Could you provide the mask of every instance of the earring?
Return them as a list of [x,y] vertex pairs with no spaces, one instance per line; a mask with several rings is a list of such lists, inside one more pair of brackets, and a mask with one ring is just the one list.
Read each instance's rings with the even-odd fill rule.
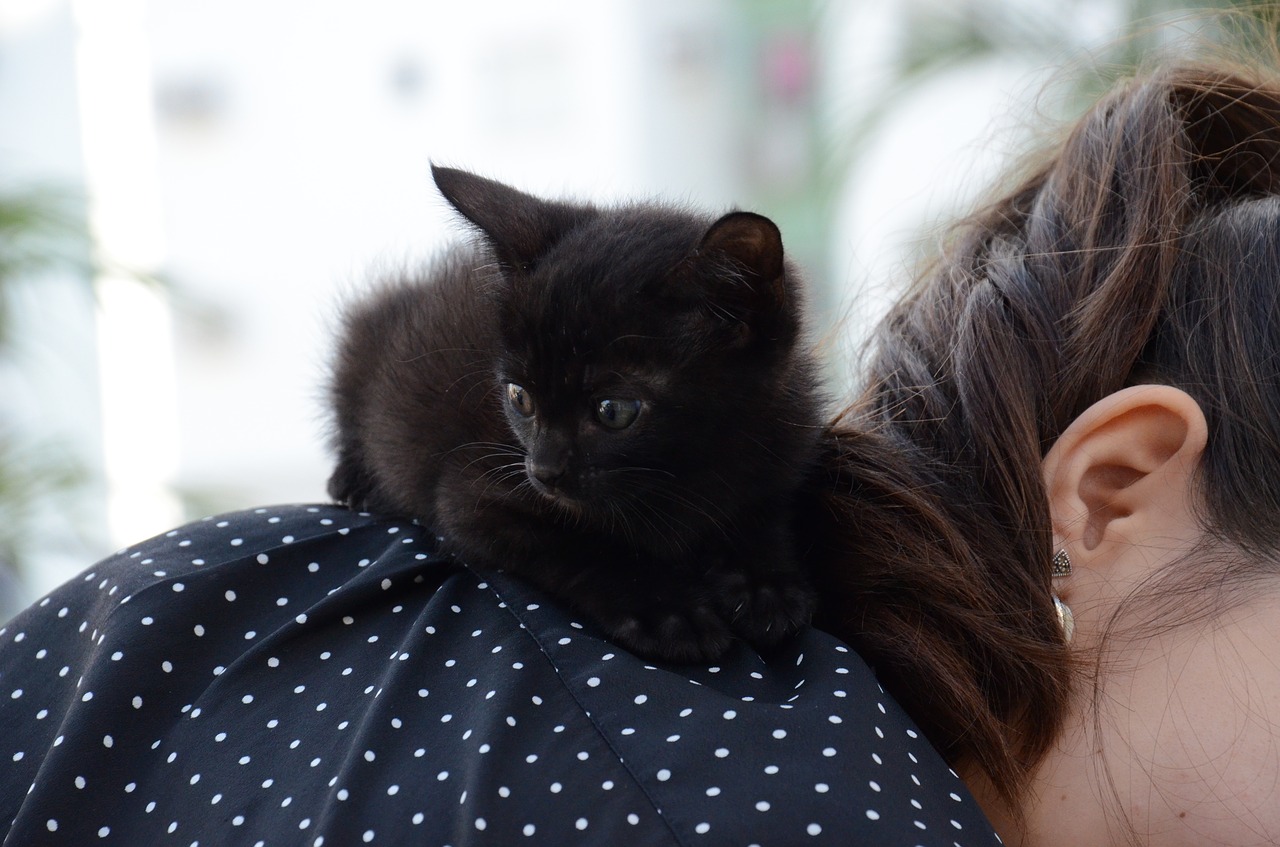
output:
[[1072,564],[1069,556],[1065,548],[1057,551],[1051,561],[1051,576],[1056,578],[1070,575],[1072,572]]
[[1069,644],[1071,642],[1074,632],[1074,616],[1069,606],[1068,607],[1055,593],[1052,597],[1059,623],[1065,642]]
[[[1052,597],[1059,624],[1066,642],[1070,643],[1074,633],[1074,616],[1070,607],[1061,600],[1055,591]],[[1067,576],[1072,573],[1072,564],[1069,556],[1065,548],[1056,552],[1051,561],[1051,577],[1055,579]]]

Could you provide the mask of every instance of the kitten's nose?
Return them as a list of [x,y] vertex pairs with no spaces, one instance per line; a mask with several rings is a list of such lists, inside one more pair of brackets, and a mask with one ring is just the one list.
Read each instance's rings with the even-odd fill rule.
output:
[[564,464],[552,465],[531,463],[529,469],[530,475],[548,488],[555,489],[564,477],[565,469]]
[[553,489],[557,488],[564,480],[568,466],[568,456],[566,452],[560,452],[555,454],[547,455],[542,454],[530,456],[528,462],[528,472],[531,477],[548,488]]

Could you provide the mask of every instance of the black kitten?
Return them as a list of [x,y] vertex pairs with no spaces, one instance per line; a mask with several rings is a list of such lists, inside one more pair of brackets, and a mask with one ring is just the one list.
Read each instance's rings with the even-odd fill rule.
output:
[[464,561],[522,576],[594,619],[615,639],[637,653],[674,661],[708,660],[726,650],[735,634],[755,643],[772,643],[808,622],[814,598],[798,562],[791,526],[794,494],[814,466],[821,421],[814,363],[802,339],[800,285],[784,263],[780,234],[771,220],[739,211],[714,221],[668,207],[641,204],[610,209],[545,201],[463,171],[433,168],[438,190],[479,232],[475,244],[455,250],[419,278],[398,281],[349,311],[332,381],[338,461],[328,492],[353,507],[407,514],[436,529]]

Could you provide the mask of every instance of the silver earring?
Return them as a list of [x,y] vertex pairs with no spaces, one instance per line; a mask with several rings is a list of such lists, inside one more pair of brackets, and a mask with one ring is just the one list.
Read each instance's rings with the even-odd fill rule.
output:
[[[1074,633],[1074,616],[1070,607],[1061,600],[1055,591],[1052,597],[1059,624],[1066,642],[1070,643]],[[1072,564],[1069,556],[1065,548],[1057,551],[1051,561],[1051,577],[1056,579],[1070,575],[1072,571]]]
[[1072,572],[1072,564],[1069,556],[1065,548],[1057,551],[1051,561],[1051,576],[1056,578],[1070,575]]
[[1055,593],[1052,597],[1061,630],[1066,643],[1070,643],[1074,633],[1074,616],[1069,606],[1062,602]]

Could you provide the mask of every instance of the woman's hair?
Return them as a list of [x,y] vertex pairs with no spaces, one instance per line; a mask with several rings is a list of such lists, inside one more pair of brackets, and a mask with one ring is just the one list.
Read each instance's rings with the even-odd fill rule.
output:
[[832,478],[824,496],[836,532],[816,577],[823,595],[842,598],[824,609],[821,624],[852,642],[877,670],[882,681],[952,764],[984,773],[1007,802],[1017,801],[1028,774],[1062,728],[1077,667],[1059,629],[1050,596],[1051,523],[1040,463],[1055,439],[1086,407],[1128,385],[1157,381],[1181,387],[1199,402],[1209,422],[1209,443],[1197,479],[1202,523],[1215,537],[1257,551],[1274,551],[1280,542],[1280,442],[1280,82],[1260,72],[1198,64],[1160,67],[1119,86],[1093,107],[1015,188],[954,228],[942,252],[877,329],[864,388],[832,425]]

